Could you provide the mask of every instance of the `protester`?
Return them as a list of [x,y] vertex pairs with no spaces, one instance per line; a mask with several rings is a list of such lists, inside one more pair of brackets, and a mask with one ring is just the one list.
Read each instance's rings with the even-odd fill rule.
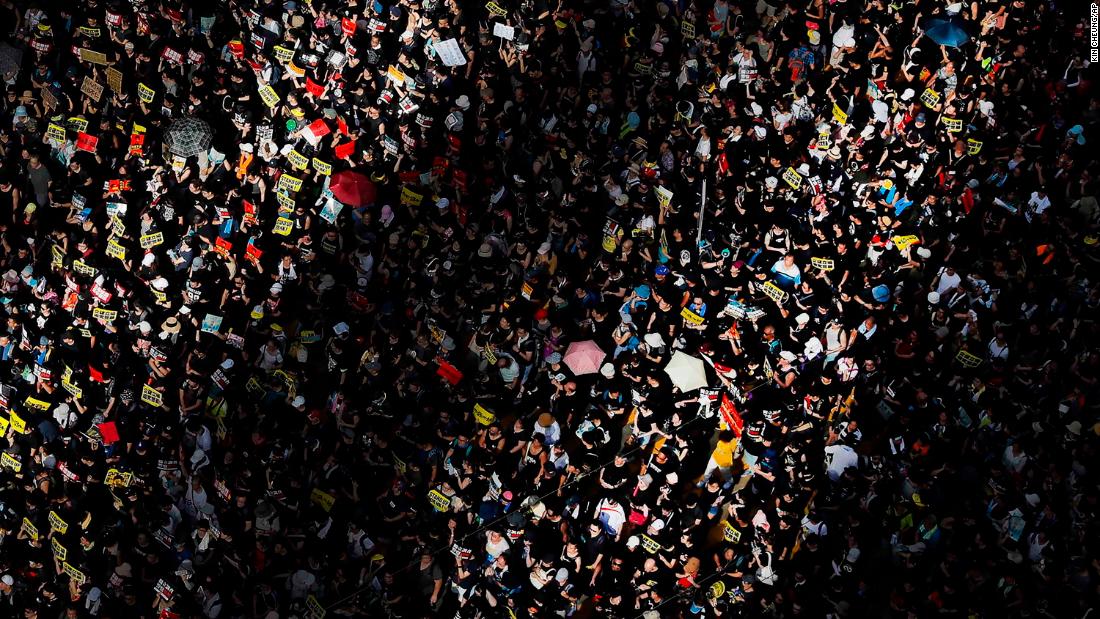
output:
[[1097,488],[1091,462],[1100,435],[1097,163],[1089,151],[1100,117],[1085,14],[1076,5],[909,2],[616,2],[286,1],[89,0],[78,4],[4,0],[0,116],[0,301],[0,610],[0,617],[562,617],[1088,616],[1097,602]]

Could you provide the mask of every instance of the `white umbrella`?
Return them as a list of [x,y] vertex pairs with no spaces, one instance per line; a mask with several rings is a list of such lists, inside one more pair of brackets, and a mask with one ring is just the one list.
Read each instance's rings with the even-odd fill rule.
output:
[[669,376],[675,386],[685,393],[707,386],[708,382],[706,378],[704,362],[700,359],[686,354],[681,351],[676,351],[664,369]]
[[185,117],[176,121],[167,129],[165,141],[171,153],[185,158],[205,153],[211,145],[212,139],[212,131],[209,125],[203,120],[193,117]]

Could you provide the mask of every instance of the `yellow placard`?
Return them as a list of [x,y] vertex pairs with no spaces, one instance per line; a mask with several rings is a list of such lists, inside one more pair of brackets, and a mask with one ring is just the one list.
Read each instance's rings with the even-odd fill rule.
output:
[[142,386],[141,401],[154,407],[160,407],[163,402],[163,394],[148,384]]
[[48,521],[51,527],[59,533],[63,535],[68,531],[69,526],[55,511],[50,511],[48,517]]
[[784,304],[789,296],[787,292],[784,291],[772,281],[768,281],[763,287],[764,294],[773,300],[780,304]]
[[657,553],[661,549],[661,545],[657,541],[642,533],[639,538],[640,544],[646,552],[653,554]]
[[322,619],[326,616],[326,611],[317,600],[314,595],[310,594],[307,598],[306,603],[306,609],[310,619]]
[[303,182],[302,179],[285,174],[283,174],[280,178],[276,189],[281,188],[291,192],[296,192],[300,190]]
[[34,525],[28,518],[24,517],[22,524],[23,529],[33,541],[37,541],[39,538],[39,534],[38,529]]
[[694,325],[701,325],[705,319],[687,307],[683,307],[681,311],[680,316],[686,321]]
[[286,63],[292,60],[294,55],[294,51],[284,47],[276,45],[272,49],[273,56],[278,62]]
[[962,365],[967,368],[973,368],[982,364],[982,359],[965,350],[960,350],[956,356],[956,360]]
[[496,419],[495,415],[480,404],[475,404],[473,411],[476,420],[480,425],[488,426],[492,424]]
[[51,546],[54,556],[60,561],[64,561],[67,557],[67,550],[57,537],[51,538]]
[[931,88],[927,88],[920,96],[920,100],[926,107],[933,108],[939,104],[941,95]]
[[139,243],[142,249],[147,249],[158,246],[164,242],[164,236],[162,232],[156,232],[156,233],[140,236]]
[[291,150],[286,156],[287,160],[295,169],[304,170],[309,167],[309,159],[295,150]]
[[75,273],[85,276],[94,277],[96,273],[96,269],[88,265],[82,260],[77,259],[72,264],[72,268]]
[[967,138],[967,153],[971,155],[976,155],[982,150],[983,142],[976,140],[972,138]]
[[25,401],[24,404],[25,407],[43,411],[49,410],[52,405],[48,402],[32,397],[28,396]]
[[961,132],[963,128],[963,120],[954,118],[943,117],[942,120],[946,129],[950,133]]
[[428,501],[435,510],[439,512],[445,512],[449,511],[451,504],[451,499],[447,497],[438,490],[431,490],[428,494]]
[[258,93],[262,101],[270,108],[275,107],[279,102],[281,100],[279,96],[271,86],[267,85],[259,89]]
[[832,110],[832,118],[840,124],[842,125],[846,125],[848,120],[848,114],[843,110],[834,102]]
[[97,308],[99,307],[93,309],[93,319],[100,320],[106,322],[113,322],[117,317],[117,311],[104,308]]
[[22,465],[19,461],[9,454],[5,452],[0,456],[0,466],[11,469],[17,473],[21,471]]
[[63,564],[63,570],[73,581],[79,585],[82,585],[86,580],[85,575],[80,571],[68,563],[67,562]]
[[281,190],[276,192],[276,196],[279,207],[279,214],[291,213],[295,208],[296,200]]
[[333,495],[323,491],[318,488],[314,488],[311,493],[310,498],[311,502],[321,507],[326,512],[330,511],[336,499]]
[[407,187],[403,187],[401,193],[400,200],[403,205],[412,206],[419,206],[422,202],[424,198],[423,194],[416,193]]
[[125,261],[126,255],[125,248],[114,239],[109,239],[107,247],[105,251],[108,257],[116,258],[121,261]]
[[503,16],[507,15],[507,10],[503,8],[495,2],[491,1],[484,6],[488,11],[494,15],[499,16]]
[[22,434],[26,434],[26,422],[14,411],[9,412],[9,420],[11,428],[17,433]]
[[6,436],[10,426],[10,422],[8,418],[0,415],[0,436]]
[[284,217],[279,217],[275,223],[273,230],[274,233],[283,236],[287,236],[293,229],[293,221]]
[[145,103],[151,103],[155,97],[156,93],[155,91],[144,84],[139,82],[138,89],[138,95],[140,100]]
[[130,486],[133,480],[133,472],[122,472],[117,469],[113,468],[108,470],[104,480],[105,484],[112,487],[126,487]]
[[89,123],[87,119],[79,117],[70,117],[66,122],[67,126],[74,131],[79,132],[86,132]]
[[904,250],[915,243],[919,242],[919,237],[915,235],[907,235],[903,236],[896,236],[891,239],[893,243],[898,250]]
[[835,264],[834,260],[825,258],[813,257],[811,259],[811,265],[816,268],[822,271],[830,271],[835,268]]
[[46,138],[62,143],[66,141],[66,129],[56,124],[51,123],[47,125]]
[[312,158],[312,164],[313,168],[319,173],[325,176],[330,176],[332,169],[331,165],[316,158]]
[[723,537],[727,542],[738,543],[741,537],[741,533],[727,521],[723,521]]
[[394,65],[390,65],[387,70],[387,76],[390,80],[395,82],[399,85],[403,86],[406,80],[406,77],[404,73]]
[[81,399],[83,394],[81,389],[74,384],[68,379],[62,379],[62,387],[76,399]]
[[803,178],[793,167],[788,167],[784,172],[782,176],[783,180],[793,189],[797,189],[801,186]]

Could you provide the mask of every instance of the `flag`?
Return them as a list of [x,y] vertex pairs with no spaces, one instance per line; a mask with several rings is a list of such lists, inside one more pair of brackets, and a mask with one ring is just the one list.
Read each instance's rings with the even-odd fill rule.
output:
[[455,385],[462,380],[463,374],[454,366],[442,358],[436,358],[439,365],[436,374],[448,381],[451,385]]
[[740,437],[743,430],[743,421],[733,403],[729,398],[727,394],[723,393],[722,396],[720,408],[722,419],[726,426],[734,432],[735,436]]
[[109,445],[118,441],[120,437],[118,431],[117,426],[115,422],[105,422],[105,423],[96,424],[104,444]]
[[333,151],[337,159],[344,159],[353,155],[355,151],[355,140],[336,146]]
[[306,79],[306,90],[314,96],[319,97],[323,96],[324,91],[325,87],[312,81],[308,76]]
[[79,131],[76,143],[76,149],[91,153],[95,153],[98,141],[97,137]]

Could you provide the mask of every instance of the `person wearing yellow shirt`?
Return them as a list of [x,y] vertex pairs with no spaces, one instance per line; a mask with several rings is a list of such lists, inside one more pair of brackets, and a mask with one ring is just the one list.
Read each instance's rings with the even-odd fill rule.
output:
[[702,478],[698,483],[699,488],[704,486],[711,477],[716,468],[721,473],[723,486],[728,489],[732,482],[732,469],[737,443],[736,437],[732,431],[727,429],[720,432],[718,436],[718,441],[714,448]]

